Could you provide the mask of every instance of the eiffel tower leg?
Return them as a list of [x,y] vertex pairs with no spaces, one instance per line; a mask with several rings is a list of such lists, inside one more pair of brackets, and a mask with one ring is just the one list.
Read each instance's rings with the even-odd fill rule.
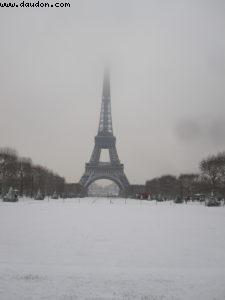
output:
[[120,163],[116,148],[117,147],[110,147],[109,150],[110,161],[113,163]]
[[95,145],[92,153],[90,161],[91,163],[96,162],[94,163],[99,162],[100,158],[101,150],[98,146],[99,145]]

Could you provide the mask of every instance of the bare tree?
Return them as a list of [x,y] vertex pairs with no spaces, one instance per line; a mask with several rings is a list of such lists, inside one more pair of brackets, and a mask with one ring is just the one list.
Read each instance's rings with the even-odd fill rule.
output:
[[199,175],[197,174],[181,174],[178,178],[180,190],[180,196],[183,197],[191,196],[192,194],[196,192],[196,190],[197,180]]
[[1,190],[1,194],[5,194],[7,190],[11,185],[15,185],[16,176],[18,167],[18,158],[17,153],[14,149],[8,148],[3,148],[1,149],[0,150],[0,174]]
[[146,186],[146,190],[151,196],[152,197],[156,197],[159,193],[160,195],[160,191],[159,178],[153,178],[153,179],[146,181],[145,188]]
[[200,169],[204,180],[208,181],[211,187],[212,194],[219,191],[223,185],[224,188],[225,178],[225,153],[223,152],[224,153],[219,153],[216,155],[209,156],[208,158],[204,159],[200,162]]
[[19,180],[20,184],[19,185],[20,195],[23,196],[24,194],[28,196],[29,195],[31,194],[32,175],[32,162],[30,158],[19,158],[18,165],[18,170]]

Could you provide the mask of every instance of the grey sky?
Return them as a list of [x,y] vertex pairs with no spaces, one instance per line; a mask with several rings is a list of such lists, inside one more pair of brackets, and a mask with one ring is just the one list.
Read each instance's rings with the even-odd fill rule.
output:
[[117,138],[117,149],[121,160],[125,165],[125,171],[131,183],[142,183],[147,179],[164,174],[197,171],[198,163],[204,156],[225,149],[225,0],[219,0],[163,0],[128,0],[88,0],[72,0],[71,8],[57,9],[0,9],[0,108],[0,146],[16,147],[20,155],[31,157],[34,163],[45,165],[62,175],[69,181],[78,181],[84,170],[84,163],[89,160],[94,144],[94,137],[97,132],[101,100],[103,68],[105,61],[109,61],[111,66],[111,91],[114,134]]

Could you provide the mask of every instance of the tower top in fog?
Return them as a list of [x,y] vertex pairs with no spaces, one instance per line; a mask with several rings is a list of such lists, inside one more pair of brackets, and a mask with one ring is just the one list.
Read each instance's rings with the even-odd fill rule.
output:
[[100,135],[112,135],[113,133],[112,123],[111,108],[110,86],[110,76],[109,69],[105,68],[104,75],[103,83],[102,100],[100,117],[98,133]]

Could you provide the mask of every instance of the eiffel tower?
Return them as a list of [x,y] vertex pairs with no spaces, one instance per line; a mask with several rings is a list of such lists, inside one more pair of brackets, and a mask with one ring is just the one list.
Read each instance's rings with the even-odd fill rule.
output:
[[[88,187],[95,181],[101,179],[108,179],[112,181],[117,184],[120,190],[120,196],[124,196],[128,195],[130,186],[129,182],[124,172],[124,165],[120,161],[117,153],[116,146],[116,139],[113,133],[111,110],[110,83],[109,71],[105,69],[104,76],[103,85],[102,100],[100,118],[98,132],[95,138],[95,143],[94,147],[89,163],[86,163],[85,167],[85,171],[79,182],[84,188],[84,194],[87,194]],[[109,162],[101,162],[100,157],[102,149],[107,149],[109,152]]]

